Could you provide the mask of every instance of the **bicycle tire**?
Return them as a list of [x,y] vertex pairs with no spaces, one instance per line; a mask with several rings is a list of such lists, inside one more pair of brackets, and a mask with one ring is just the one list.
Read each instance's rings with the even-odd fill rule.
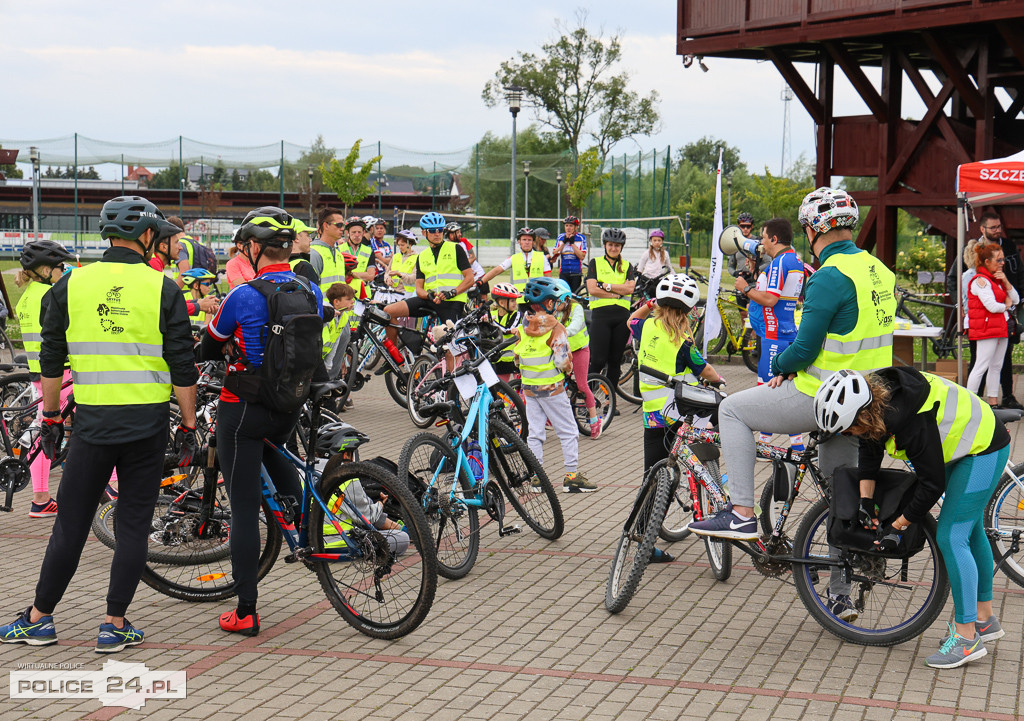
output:
[[525,403],[519,391],[519,387],[515,387],[509,382],[499,380],[498,384],[491,388],[491,392],[494,397],[503,401],[502,417],[498,419],[517,431],[518,435],[525,441],[528,435],[528,424],[526,413]]
[[342,388],[340,393],[334,398],[334,407],[336,411],[341,412],[349,398],[354,391],[354,387],[357,383],[358,371],[357,373],[358,359],[358,355],[355,349],[355,344],[350,343],[345,350],[345,359],[344,364],[345,372],[344,376],[345,384]]
[[14,364],[15,349],[14,345],[4,330],[0,328],[0,363],[9,364]]
[[[440,499],[449,497],[458,476],[459,490],[464,498],[473,497],[472,484],[467,477],[464,468],[459,467],[456,475],[456,454],[448,443],[432,433],[424,432],[415,435],[404,444],[398,463],[398,480],[409,488],[417,488],[413,494],[423,509],[435,550],[438,574],[446,579],[455,580],[465,577],[473,567],[479,551],[479,520],[477,507],[454,503],[446,510]],[[436,481],[431,488],[431,479],[443,462],[444,466],[439,473]]]
[[[343,486],[351,482],[371,481],[399,510],[390,520],[403,522],[411,546],[400,558],[382,552],[375,541],[380,541],[382,534],[373,529],[361,529],[365,534],[359,548],[364,555],[350,561],[313,560],[317,577],[325,594],[341,617],[361,634],[377,639],[396,639],[409,634],[421,624],[431,609],[437,586],[436,558],[422,509],[408,488],[381,466],[368,463],[346,463],[320,478],[320,495],[327,504],[344,494]],[[329,522],[326,533],[324,508],[315,501],[310,511],[309,530],[311,546],[315,553],[329,553],[338,547],[338,536]],[[377,590],[373,595],[362,590],[370,581]]]
[[[408,375],[403,373],[397,372],[391,367],[384,374],[385,385],[390,396],[399,406],[403,408],[407,407],[408,399]],[[411,364],[411,358],[407,357],[406,362]],[[403,354],[406,352],[403,348]]]
[[[499,484],[512,506],[532,530],[545,539],[554,540],[560,537],[564,531],[564,520],[561,506],[556,493],[542,466],[523,440],[511,427],[498,420],[490,420],[489,452],[497,463],[490,463]],[[533,486],[534,478],[539,484],[538,488]]]
[[[170,597],[193,602],[212,602],[232,597],[236,594],[229,555],[210,561],[201,562],[183,554],[173,563],[160,563],[148,560],[140,579],[153,589]],[[265,501],[261,501],[260,525],[262,546],[257,567],[257,579],[262,580],[274,565],[280,551],[282,542],[281,532],[276,522],[268,521],[273,515]]]
[[[665,515],[659,528],[658,536],[666,542],[677,542],[686,538],[691,534],[688,528],[689,523],[693,520],[692,507],[692,499],[689,494],[689,486],[680,481],[670,487],[669,495]],[[717,468],[717,462],[713,461],[705,464],[705,468],[709,468],[713,462]]]
[[[793,563],[794,581],[801,600],[813,618],[826,630],[847,641],[868,646],[891,646],[914,639],[930,627],[943,610],[949,593],[948,576],[937,545],[935,520],[929,514],[922,522],[926,545],[922,551],[908,559],[888,559],[872,554],[853,554],[852,597],[859,613],[855,620],[843,621],[829,611],[827,603],[828,585],[833,567]],[[825,525],[829,510],[827,499],[821,499],[805,513],[794,537],[793,558],[810,559],[830,556]]]
[[755,373],[758,373],[758,366],[760,358],[762,345],[760,337],[751,329],[746,329],[741,339],[742,349],[742,356],[744,363],[748,369]]
[[[614,418],[616,405],[615,394],[610,382],[604,375],[597,373],[589,373],[587,381],[595,400],[597,415],[601,422],[601,429],[602,433],[607,430]],[[586,405],[585,394],[577,388],[576,392],[570,395],[570,400],[577,426],[581,435],[591,437],[589,410]]]
[[667,460],[660,460],[650,470],[646,480],[639,490],[630,514],[632,518],[623,528],[611,566],[606,586],[605,607],[610,613],[619,613],[624,610],[634,596],[653,554],[655,543],[668,503],[668,496],[675,469],[669,465]]
[[[717,581],[726,581],[731,576],[732,564],[732,544],[727,541],[718,540],[708,537],[703,538],[706,553],[713,575]],[[699,502],[703,518],[707,518],[723,510],[724,506],[715,503],[703,485],[698,483],[697,489]]]
[[[9,408],[25,406],[37,399],[29,371],[15,371],[0,375],[0,412],[7,427],[7,432],[12,444],[17,444],[24,431],[36,422],[37,413],[35,409],[23,412],[13,412],[5,409]],[[65,439],[64,448],[68,445]]]
[[638,389],[637,358],[635,350],[630,342],[624,352],[620,366],[620,377],[615,389],[617,394],[624,400],[635,405],[642,404],[642,399]]
[[[989,540],[996,560],[1005,555],[1009,549],[1008,536],[1014,529],[1024,529],[1024,491],[1011,476],[1004,473],[987,505],[985,513],[985,527],[987,532],[995,532],[998,536],[989,535]],[[1024,587],[1024,569],[1020,556],[1009,555],[999,567],[1014,583]],[[1011,467],[1012,473],[1019,477],[1024,473],[1024,462]]]
[[406,404],[412,423],[419,428],[426,428],[432,425],[436,420],[437,414],[419,414],[419,407],[426,404],[418,395],[417,391],[422,382],[440,379],[441,373],[440,368],[435,368],[438,360],[429,354],[423,354],[416,359],[410,369],[407,391]]

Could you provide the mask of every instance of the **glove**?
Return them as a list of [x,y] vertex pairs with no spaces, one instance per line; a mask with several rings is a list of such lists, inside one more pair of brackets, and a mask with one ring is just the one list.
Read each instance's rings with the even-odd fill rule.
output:
[[890,525],[883,531],[879,531],[880,537],[875,543],[879,551],[885,553],[892,553],[897,549],[902,537],[902,532]]
[[445,300],[449,300],[455,297],[457,293],[455,289],[448,289],[443,292],[442,295]]
[[43,418],[39,436],[41,451],[48,460],[54,461],[61,449],[65,431],[62,418],[59,416],[55,418]]
[[858,513],[858,521],[865,530],[875,530],[879,528],[878,513],[878,508],[872,498],[861,497],[860,502],[860,507]]
[[177,465],[179,468],[193,465],[194,459],[198,451],[198,445],[196,429],[180,424],[176,427],[173,443],[173,449],[177,455]]

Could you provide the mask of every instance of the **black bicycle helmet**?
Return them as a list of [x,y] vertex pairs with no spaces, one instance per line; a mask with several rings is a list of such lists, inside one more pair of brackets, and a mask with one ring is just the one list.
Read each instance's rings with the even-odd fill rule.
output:
[[578,226],[580,225],[580,221],[578,217],[570,215],[564,219],[563,224],[572,224]]
[[181,232],[179,228],[166,220],[164,215],[154,203],[140,196],[119,196],[106,202],[101,210],[100,219],[100,234],[103,239],[117,238],[127,240],[137,240],[148,230],[154,230],[157,236],[172,229],[174,233]]
[[341,452],[355,449],[370,439],[367,435],[358,431],[351,425],[342,421],[336,421],[325,424],[319,428],[315,454],[319,457],[328,457]]
[[263,206],[249,212],[242,221],[241,227],[236,235],[236,239],[244,241],[252,239],[263,245],[286,248],[290,247],[296,236],[292,216],[282,209],[274,206]]
[[54,267],[64,262],[73,260],[74,256],[61,245],[53,241],[45,240],[29,240],[24,246],[19,260],[24,270],[32,270],[40,266],[47,266]]
[[601,236],[602,244],[611,242],[620,244],[624,246],[626,243],[626,235],[622,229],[616,228],[608,228],[603,230]]
[[737,217],[738,223],[753,223],[753,215],[748,212],[741,212]]
[[519,229],[516,235],[517,239],[522,237],[527,236],[535,240],[536,238],[535,234],[533,230],[527,227],[522,227],[524,228]]

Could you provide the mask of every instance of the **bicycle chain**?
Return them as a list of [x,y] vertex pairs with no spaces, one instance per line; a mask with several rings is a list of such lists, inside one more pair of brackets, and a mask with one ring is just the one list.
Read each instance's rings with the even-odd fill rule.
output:
[[770,578],[776,578],[792,570],[792,563],[773,561],[772,556],[782,553],[786,555],[792,555],[793,545],[788,536],[783,535],[776,544],[770,538],[769,542],[774,546],[779,546],[770,550],[766,546],[761,549],[765,556],[761,558],[756,557],[752,557],[753,563],[756,569],[764,576]]

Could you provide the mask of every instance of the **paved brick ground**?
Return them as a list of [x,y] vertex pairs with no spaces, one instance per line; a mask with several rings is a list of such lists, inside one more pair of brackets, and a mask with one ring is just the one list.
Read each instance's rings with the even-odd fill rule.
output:
[[[217,629],[216,616],[232,604],[187,604],[141,587],[129,617],[147,633],[147,643],[117,655],[117,660],[144,662],[152,668],[187,670],[188,698],[149,701],[141,711],[102,707],[98,700],[26,701],[3,698],[0,719],[150,719],[154,721],[216,718],[391,719],[700,719],[880,719],[1021,718],[1023,590],[997,575],[995,605],[1007,633],[981,662],[940,674],[924,666],[922,658],[936,649],[945,628],[939,622],[914,642],[891,648],[868,648],[840,642],[810,619],[789,583],[763,577],[740,558],[728,583],[713,580],[700,544],[690,539],[674,545],[675,563],[650,567],[636,597],[622,615],[610,616],[603,607],[605,583],[619,525],[631,502],[642,464],[640,420],[629,405],[600,441],[581,440],[582,466],[602,490],[590,495],[561,495],[567,531],[559,541],[545,542],[529,532],[499,540],[492,524],[484,527],[480,557],[467,579],[441,582],[428,621],[410,637],[390,643],[368,639],[347,626],[330,607],[312,575],[280,561],[261,587],[262,634],[253,640],[230,637]],[[92,649],[103,605],[110,551],[91,539],[74,582],[57,613],[60,645],[41,649],[15,645],[0,646],[0,669],[13,672],[19,664],[49,662],[81,663],[86,670],[99,670],[103,661]],[[28,491],[16,496],[16,512],[0,518],[0,554],[4,559],[0,591],[4,621],[30,602],[49,524],[27,519]],[[376,380],[357,396],[347,419],[372,437],[366,454],[395,457],[415,429]],[[733,392],[752,383],[752,375],[740,365],[725,368]],[[553,480],[561,477],[557,440],[550,436],[547,469]],[[1014,458],[1024,452],[1015,432]]]

